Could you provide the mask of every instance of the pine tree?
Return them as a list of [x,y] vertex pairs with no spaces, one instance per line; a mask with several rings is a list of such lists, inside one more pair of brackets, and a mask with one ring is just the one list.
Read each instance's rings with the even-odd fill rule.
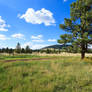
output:
[[14,54],[14,50],[11,48],[10,48],[8,53],[11,54],[15,55]]
[[51,53],[51,50],[47,48],[46,53],[49,54]]
[[24,48],[22,48],[21,51],[21,53],[25,53],[26,52]]
[[68,33],[60,36],[61,39],[57,41],[60,43],[67,44],[74,44],[79,47],[80,47],[81,51],[81,58],[84,59],[85,57],[85,53],[86,53],[88,48],[88,44],[92,44],[92,0],[77,0],[71,4],[70,15],[72,16],[69,18],[65,18],[64,24],[60,24],[60,28],[66,31]]
[[9,48],[7,46],[6,50],[6,53],[9,53]]
[[30,47],[27,45],[25,49],[26,53],[30,53],[31,51]]
[[16,50],[15,48],[16,53],[21,53],[21,47],[20,43],[17,43]]

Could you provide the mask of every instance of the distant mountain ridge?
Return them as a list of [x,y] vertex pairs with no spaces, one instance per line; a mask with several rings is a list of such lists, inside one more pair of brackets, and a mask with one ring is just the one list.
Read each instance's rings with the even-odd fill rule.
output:
[[[51,49],[49,48],[56,49],[63,49],[61,48],[66,47],[64,45],[60,45],[56,44],[58,45],[52,45],[42,48],[43,49]],[[66,45],[66,46],[70,46],[71,45]]]

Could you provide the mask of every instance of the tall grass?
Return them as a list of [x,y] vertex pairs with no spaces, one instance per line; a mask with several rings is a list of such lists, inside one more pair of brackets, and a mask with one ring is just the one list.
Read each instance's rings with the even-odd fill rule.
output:
[[[57,59],[47,60],[37,61],[39,60],[34,61],[16,62],[6,62],[0,61],[0,92],[92,92],[92,60],[88,58],[82,61],[81,61],[79,57],[68,57],[62,56],[64,57],[58,57]],[[12,57],[8,57],[11,58],[12,60]],[[35,58],[37,58],[36,55]]]

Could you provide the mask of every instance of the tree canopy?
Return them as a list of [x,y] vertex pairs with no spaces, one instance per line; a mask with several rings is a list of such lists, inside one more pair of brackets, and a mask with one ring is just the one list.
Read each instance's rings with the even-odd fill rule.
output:
[[70,7],[70,16],[72,17],[68,18],[65,18],[64,23],[65,24],[60,24],[60,28],[66,31],[68,33],[60,36],[60,38],[62,39],[58,40],[58,43],[77,45],[80,49],[81,47],[81,58],[83,59],[85,56],[85,54],[87,50],[89,44],[92,44],[92,0],[77,0],[71,4]]

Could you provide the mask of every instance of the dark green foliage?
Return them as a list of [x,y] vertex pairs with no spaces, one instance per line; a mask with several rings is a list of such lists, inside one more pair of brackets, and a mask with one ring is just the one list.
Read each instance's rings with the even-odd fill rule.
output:
[[40,53],[42,53],[46,52],[46,51],[42,49],[41,51],[40,49]]
[[29,46],[26,46],[25,51],[27,53],[32,53],[32,51]]
[[49,50],[48,48],[46,51],[47,54],[50,54],[51,52],[50,48]]
[[15,52],[17,53],[21,53],[21,47],[20,43],[17,43],[16,49]]
[[68,33],[60,36],[60,37],[62,39],[58,40],[58,43],[64,44],[64,45],[68,44],[72,44],[74,49],[77,47],[80,48],[81,52],[81,58],[83,59],[85,57],[85,53],[86,53],[88,48],[88,44],[92,44],[92,0],[76,0],[76,2],[73,2],[71,5],[71,9],[70,13],[71,17],[69,18],[65,18],[64,24],[60,24],[60,28],[66,31]]
[[6,47],[8,48],[4,48],[0,49],[0,53],[4,53],[13,54],[14,53],[14,49],[10,48]]
[[25,49],[23,47],[21,50],[21,53],[25,53]]
[[11,48],[12,49],[9,49],[8,53],[11,54],[15,53],[13,52],[15,51]]
[[9,53],[9,48],[7,47],[5,51],[7,53]]

